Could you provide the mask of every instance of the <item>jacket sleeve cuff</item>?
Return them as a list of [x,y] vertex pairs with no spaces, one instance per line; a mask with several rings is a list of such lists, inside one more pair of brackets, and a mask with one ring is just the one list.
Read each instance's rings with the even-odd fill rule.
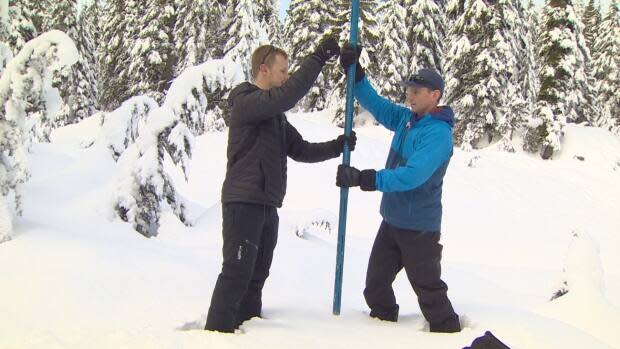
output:
[[324,66],[326,64],[326,60],[321,57],[318,54],[314,53],[313,53],[308,56],[308,59],[313,59],[318,62],[321,66]]
[[376,189],[376,171],[373,169],[367,169],[369,170],[365,170],[361,171],[360,178],[360,188],[364,191],[375,191]]

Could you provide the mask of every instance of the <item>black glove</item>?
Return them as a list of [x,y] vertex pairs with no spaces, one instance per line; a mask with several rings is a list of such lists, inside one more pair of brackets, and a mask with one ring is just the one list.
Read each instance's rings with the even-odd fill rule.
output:
[[359,63],[359,58],[361,54],[362,50],[361,44],[355,48],[348,42],[342,46],[340,53],[340,64],[346,74],[350,65],[356,64],[356,68],[355,81],[358,82],[362,80],[365,75],[365,72],[363,68]]
[[320,59],[323,64],[333,57],[340,54],[340,48],[337,41],[334,37],[330,35],[323,38],[320,42],[314,53],[315,56]]
[[354,151],[355,149],[357,139],[355,131],[352,131],[350,136],[348,138],[344,135],[342,135],[338,136],[334,143],[339,154],[343,152],[344,150],[344,145],[346,140],[346,142],[350,151]]
[[372,191],[376,190],[376,171],[371,169],[360,171],[353,167],[341,164],[338,168],[336,181],[336,185],[340,187],[351,187],[360,186],[363,191]]

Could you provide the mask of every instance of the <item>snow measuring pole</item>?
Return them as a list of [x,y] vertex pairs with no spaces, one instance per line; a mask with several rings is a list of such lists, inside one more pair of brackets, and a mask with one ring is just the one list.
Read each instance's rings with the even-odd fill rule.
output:
[[[348,188],[341,188],[338,234],[337,253],[335,280],[333,310],[334,315],[340,315],[341,303],[343,270],[345,243],[348,194]],[[352,131],[353,107],[353,89],[355,81],[355,74],[356,64],[352,64],[348,69],[347,76],[347,87],[345,117],[345,134],[348,138]],[[356,48],[358,38],[359,0],[352,0],[351,17],[350,42]],[[350,151],[345,141],[343,156],[343,165],[350,165]]]

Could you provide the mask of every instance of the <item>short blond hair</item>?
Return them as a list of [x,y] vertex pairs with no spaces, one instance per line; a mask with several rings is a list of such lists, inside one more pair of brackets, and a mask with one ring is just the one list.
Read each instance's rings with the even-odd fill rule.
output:
[[260,65],[265,64],[271,67],[277,55],[280,55],[287,59],[288,59],[288,55],[283,49],[276,47],[272,45],[263,45],[254,50],[251,60],[251,69],[252,77],[256,78],[260,69]]

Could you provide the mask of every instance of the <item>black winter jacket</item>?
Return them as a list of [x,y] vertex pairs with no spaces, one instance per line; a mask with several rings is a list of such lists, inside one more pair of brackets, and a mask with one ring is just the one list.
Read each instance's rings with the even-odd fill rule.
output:
[[297,130],[287,122],[284,112],[292,108],[310,89],[321,70],[323,65],[322,61],[314,56],[309,56],[300,67],[281,87],[264,90],[248,82],[238,85],[231,91],[228,99],[230,106],[229,133],[227,155],[228,159],[226,175],[222,190],[222,203],[237,202],[264,204],[281,208],[286,191],[287,169],[287,156],[299,162],[318,162],[338,157],[342,151],[336,141],[321,143],[310,143],[304,140]]

